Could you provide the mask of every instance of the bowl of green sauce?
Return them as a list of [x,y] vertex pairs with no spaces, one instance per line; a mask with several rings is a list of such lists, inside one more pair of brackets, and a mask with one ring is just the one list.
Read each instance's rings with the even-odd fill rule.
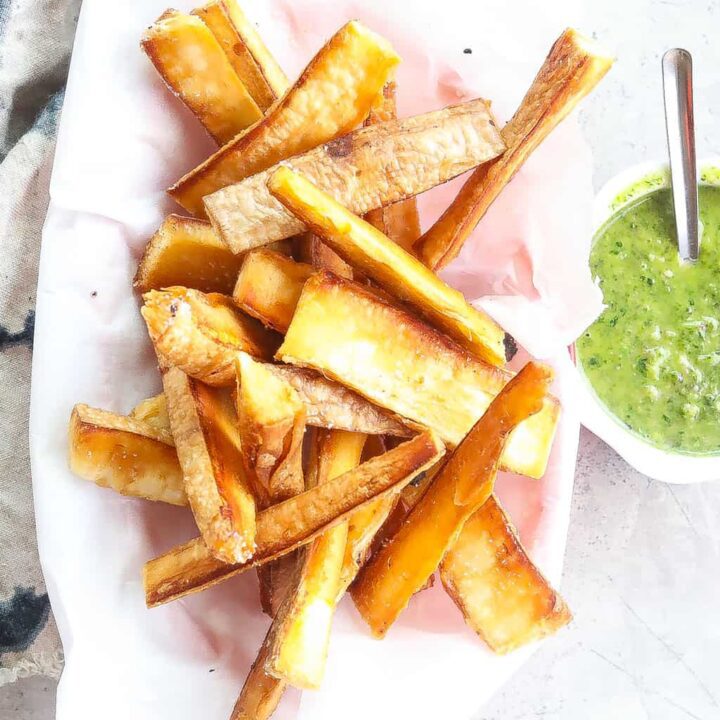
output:
[[655,479],[683,483],[720,478],[720,160],[700,163],[699,209],[702,226],[700,259],[694,264],[681,262],[678,255],[668,168],[659,164],[635,166],[612,179],[598,194],[595,207],[595,232],[590,257],[591,273],[603,293],[604,311],[575,343],[574,352],[579,378],[578,391],[583,424],[615,448],[632,466]]

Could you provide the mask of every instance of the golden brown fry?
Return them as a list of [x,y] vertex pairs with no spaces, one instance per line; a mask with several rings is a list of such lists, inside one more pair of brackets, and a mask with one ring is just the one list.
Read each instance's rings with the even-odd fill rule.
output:
[[183,475],[186,494],[205,545],[218,560],[226,562],[242,562],[248,560],[254,551],[255,525],[255,501],[242,472],[242,464],[236,416],[228,393],[205,385],[189,377],[177,368],[171,368],[162,375],[171,426]]
[[367,114],[375,97],[399,59],[388,42],[355,20],[341,28],[318,53],[284,97],[274,105],[262,120],[227,144],[197,168],[186,175],[167,192],[180,204],[195,216],[204,214],[203,197],[233,183],[238,182],[292,156],[299,154],[349,132],[362,121]]
[[439,219],[423,236],[416,245],[417,254],[427,266],[435,270],[442,268],[455,258],[466,240],[492,203],[525,161],[546,137],[595,86],[610,68],[613,62],[593,41],[569,28],[557,40],[514,116],[501,131],[508,149],[498,160],[476,170],[466,182],[458,195]]
[[[397,493],[389,493],[376,499],[351,515],[348,521],[348,537],[345,549],[338,596],[338,601],[356,576],[359,569],[368,557],[380,529],[384,525],[396,506],[403,491]],[[377,435],[368,435],[363,451],[362,462],[384,453],[395,443],[395,439]],[[415,478],[409,485],[414,484]]]
[[541,409],[552,375],[548,368],[529,362],[500,392],[444,465],[396,534],[366,563],[350,591],[357,608],[376,636],[382,637],[407,605],[412,595],[424,586],[460,533],[465,522],[491,495],[503,448],[512,430],[521,422]]
[[265,45],[259,33],[245,15],[235,0],[215,0],[193,11],[197,15],[203,20],[220,44],[234,70],[263,113],[288,90],[289,84],[286,76]]
[[338,599],[344,594],[369,556],[375,538],[395,508],[399,499],[397,494],[388,494],[369,503],[363,508],[352,514],[348,522],[348,534],[343,561],[338,592]]
[[281,606],[297,580],[298,566],[302,561],[303,548],[298,548],[297,550],[277,558],[256,568],[258,579],[260,602],[263,612],[271,618],[275,618]]
[[305,428],[306,413],[305,408],[298,394],[288,382],[270,370],[270,366],[256,362],[245,353],[239,353],[236,361],[239,426],[243,461],[247,476],[253,481],[258,497],[263,498],[263,506],[293,497],[304,490],[304,481],[302,467],[302,445]]
[[269,646],[271,640],[269,631],[245,681],[240,695],[234,707],[230,720],[268,720],[276,708],[287,685],[285,682],[268,674],[265,669]]
[[[343,521],[320,535],[308,546],[297,584],[280,609],[273,627],[272,640],[265,668],[270,674],[283,679],[295,688],[316,689],[321,685],[326,661],[333,615],[338,597],[348,529],[348,521]],[[365,441],[365,435],[340,431],[328,431],[320,436],[318,483],[322,485],[340,476],[358,466]]]
[[[380,406],[436,431],[450,447],[457,445],[513,374],[477,360],[445,336],[403,310],[385,302],[362,286],[319,272],[307,281],[291,324],[276,357],[285,362],[311,367],[346,385]],[[545,472],[559,413],[558,402],[550,396],[541,412],[524,422],[513,434],[503,454],[502,464],[505,469],[539,478]]]
[[381,494],[398,490],[426,468],[436,463],[444,452],[444,445],[431,430],[416,436],[383,455],[365,462],[354,470],[259,513],[256,519],[256,552],[249,562],[237,565],[228,565],[213,558],[201,540],[197,538],[145,564],[145,581],[146,603],[151,607],[179,598],[215,584],[255,566],[272,560],[308,543],[321,533],[345,519],[352,512]]
[[283,333],[287,330],[305,282],[314,271],[313,267],[304,263],[299,263],[281,254],[265,249],[258,249],[246,254],[233,293],[233,299],[238,306],[248,314],[260,320],[264,325]]
[[180,467],[172,438],[169,433],[140,420],[119,415],[82,404],[74,406],[70,421],[69,433],[70,447],[69,460],[71,469],[75,474],[100,486],[110,488],[121,494],[179,505],[187,504]]
[[208,28],[199,18],[169,9],[145,32],[141,43],[142,47],[167,85],[196,116],[215,140],[220,144],[227,142],[244,129],[261,119],[262,113],[234,70],[223,49]]
[[327,245],[349,263],[397,298],[411,305],[429,321],[475,355],[493,365],[502,366],[509,358],[505,349],[512,346],[505,333],[489,316],[471,306],[461,293],[447,285],[413,256],[371,225],[349,211],[305,178],[286,167],[280,166],[268,180],[268,189],[277,199]]
[[[240,353],[236,361],[237,375],[237,401],[243,461],[247,477],[251,479],[261,508],[297,495],[305,489],[302,463],[302,452],[306,413],[303,403],[295,390],[281,377],[271,372],[270,366],[255,362],[246,353]],[[273,617],[289,586],[289,581],[295,573],[296,554],[289,554],[258,568],[262,609]]]
[[143,295],[144,305],[141,309],[161,367],[177,367],[193,377],[211,385],[220,386],[233,385],[235,378],[234,360],[237,352],[244,351],[256,357],[270,359],[279,339],[255,320],[238,311],[231,298],[217,293],[206,293],[182,287],[171,287],[161,291],[151,291]]
[[201,220],[171,214],[167,217],[148,243],[134,279],[134,288],[142,293],[171,286],[183,286],[207,292],[231,293],[243,259],[232,253],[218,237],[208,222]]
[[396,437],[408,437],[413,434],[414,428],[404,423],[402,419],[374,405],[361,396],[337,382],[328,379],[316,371],[304,368],[286,365],[267,365],[271,372],[283,378],[297,391],[306,407],[308,424],[322,428],[344,430],[371,435],[388,435]]
[[[302,174],[358,215],[421,193],[499,155],[504,147],[486,101],[479,99],[407,119],[363,128],[286,160],[282,163]],[[267,179],[278,167],[269,168],[205,197],[205,207],[215,228],[233,252],[239,253],[305,231],[304,225],[290,214],[267,190]]]
[[[419,216],[415,196],[399,202],[369,211],[365,216],[365,220],[371,224],[409,252],[421,234]],[[378,102],[374,105],[365,122],[365,127],[397,119],[396,95],[397,87],[395,81],[389,81],[384,87]]]
[[467,520],[458,538],[445,556],[440,566],[440,573],[443,584],[470,626],[496,653],[506,653],[553,633],[571,621],[572,615],[560,595],[554,590],[528,557],[513,527],[496,498],[491,498]]

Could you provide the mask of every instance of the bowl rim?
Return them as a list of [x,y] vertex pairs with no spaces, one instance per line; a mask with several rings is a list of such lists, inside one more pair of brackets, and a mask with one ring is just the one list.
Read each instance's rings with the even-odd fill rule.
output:
[[[599,399],[576,359],[574,343],[571,348],[572,365],[574,370],[575,390],[581,423],[610,446],[634,468],[648,477],[665,482],[677,484],[686,484],[720,479],[720,453],[713,455],[690,455],[660,449],[629,430]],[[650,161],[633,165],[621,171],[609,179],[596,194],[593,205],[593,236],[619,210],[656,190],[669,187],[669,167],[667,161]],[[710,156],[698,160],[698,174],[702,185],[720,186],[720,157]],[[709,179],[703,175],[708,170],[716,172],[717,176]],[[645,186],[637,185],[649,177],[656,181]],[[627,192],[634,186],[634,192]]]

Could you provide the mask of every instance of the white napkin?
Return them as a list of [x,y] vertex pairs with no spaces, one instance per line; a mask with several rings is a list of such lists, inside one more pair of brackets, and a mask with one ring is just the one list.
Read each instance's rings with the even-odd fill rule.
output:
[[[67,423],[73,403],[81,402],[123,412],[159,388],[159,377],[131,285],[138,258],[150,235],[173,206],[163,189],[212,151],[196,120],[166,90],[138,46],[141,31],[165,9],[167,0],[137,0],[120,3],[84,0],[59,136],[43,242],[38,297],[31,416],[31,448],[39,546],[48,589],[66,652],[66,666],[58,692],[57,720],[117,720],[227,718],[268,625],[259,609],[253,572],[192,597],[148,612],[143,605],[142,562],[197,534],[188,511],[121,497],[73,477],[67,468]],[[299,71],[328,36],[353,16],[389,37],[405,60],[398,74],[400,113],[423,112],[479,94],[493,100],[496,114],[506,120],[517,105],[554,40],[566,25],[577,23],[577,3],[567,0],[550,5],[506,0],[426,2],[281,0],[243,3],[290,77]],[[495,204],[447,276],[472,299],[491,294],[481,302],[527,347],[546,358],[557,357],[600,307],[585,264],[589,244],[590,156],[572,119],[564,123],[527,164]],[[325,682],[320,692],[287,693],[277,718],[468,718],[529,654],[530,648],[505,658],[494,657],[464,625],[460,615],[439,585],[417,596],[383,642],[372,639],[347,598],[338,609]],[[535,561],[556,582],[562,565],[579,425],[560,376],[556,390],[566,406],[545,479],[502,477],[499,491]],[[425,226],[448,203],[453,188],[444,188],[421,199]]]

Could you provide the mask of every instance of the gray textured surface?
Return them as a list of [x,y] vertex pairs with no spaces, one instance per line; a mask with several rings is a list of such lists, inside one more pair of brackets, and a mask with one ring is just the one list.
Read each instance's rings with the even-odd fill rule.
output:
[[[546,643],[494,699],[477,716],[477,720],[605,720],[614,716],[626,720],[709,720],[720,717],[720,626],[717,617],[720,606],[720,484],[670,486],[650,481],[630,469],[614,452],[587,432],[582,432],[563,589],[575,614],[574,625]],[[720,49],[712,32],[720,20],[720,3],[699,0],[609,0],[592,4],[585,29],[594,31],[621,59],[593,98],[586,105],[581,118],[595,153],[597,186],[629,164],[664,156],[664,128],[661,111],[660,56],[668,46],[686,46],[695,56],[698,147],[702,155],[720,151],[713,139],[720,129],[716,108],[720,108]],[[54,683],[34,678],[0,691],[0,719],[49,720],[53,717]]]

